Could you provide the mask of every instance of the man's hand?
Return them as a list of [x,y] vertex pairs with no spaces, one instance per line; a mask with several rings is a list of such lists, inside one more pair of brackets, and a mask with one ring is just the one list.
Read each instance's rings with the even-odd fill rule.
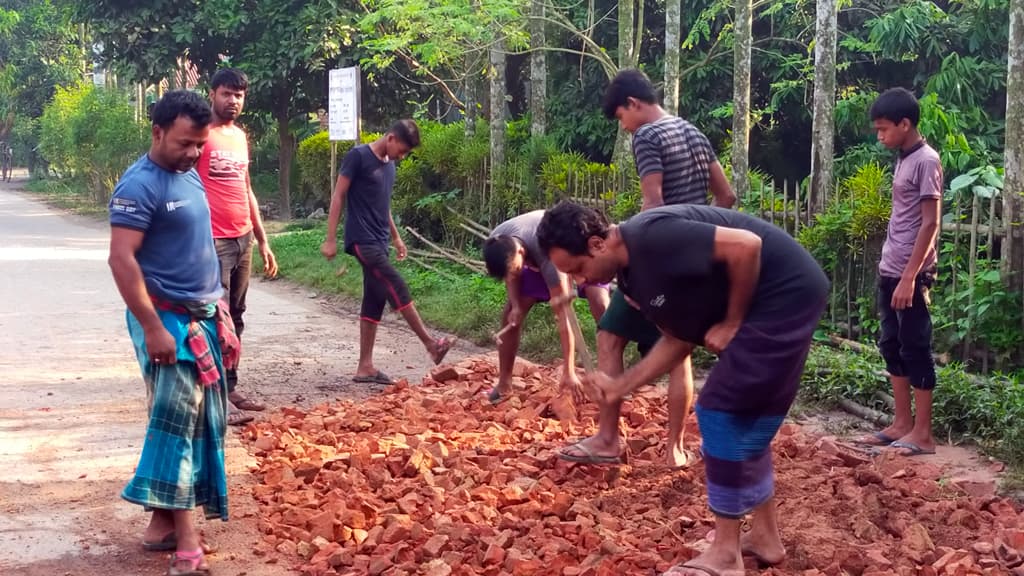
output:
[[895,310],[901,310],[912,307],[915,288],[915,279],[910,279],[902,278],[899,282],[893,294],[891,301],[891,307]]
[[144,340],[146,345],[147,353],[152,363],[162,365],[168,365],[176,363],[176,343],[174,339],[162,324],[160,324],[151,329],[144,330]]
[[508,316],[508,325],[519,326],[523,319],[523,313],[521,308],[513,304],[510,309]]
[[407,248],[403,240],[399,237],[394,239],[393,244],[396,250],[397,254],[397,261],[403,261],[408,256]]
[[260,254],[264,264],[264,273],[267,278],[275,278],[278,273],[278,267],[275,256],[267,243],[260,243]]
[[338,249],[337,248],[337,240],[325,240],[320,247],[320,251],[323,256],[328,260],[332,260],[336,257]]
[[705,347],[717,354],[726,349],[733,339],[741,324],[725,321],[712,326],[705,335]]
[[584,383],[585,388],[599,394],[598,402],[605,405],[612,404],[620,401],[628,394],[628,390],[623,385],[623,381],[612,377],[603,372],[597,371],[596,372],[585,374]]
[[584,403],[587,398],[581,381],[577,375],[575,368],[565,368],[563,372],[560,384],[562,394],[570,394],[575,404],[580,405]]

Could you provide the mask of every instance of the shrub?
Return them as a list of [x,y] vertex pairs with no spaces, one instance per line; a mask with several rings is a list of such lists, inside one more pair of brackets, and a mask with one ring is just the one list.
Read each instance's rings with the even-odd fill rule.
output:
[[[329,205],[334,186],[330,181],[331,167],[331,144],[328,131],[321,131],[302,140],[299,145],[296,157],[299,170],[299,178],[301,183],[300,192],[295,200],[300,202],[308,200]],[[346,154],[357,144],[352,141],[339,141],[337,145],[337,159],[338,167]],[[366,144],[378,138],[379,134],[371,133],[361,136],[361,143]]]
[[45,159],[61,176],[72,176],[81,180],[98,202],[105,202],[123,171],[147,149],[147,130],[145,125],[135,121],[134,111],[124,93],[83,84],[72,88],[59,88],[53,100],[46,107],[40,121],[40,148]]

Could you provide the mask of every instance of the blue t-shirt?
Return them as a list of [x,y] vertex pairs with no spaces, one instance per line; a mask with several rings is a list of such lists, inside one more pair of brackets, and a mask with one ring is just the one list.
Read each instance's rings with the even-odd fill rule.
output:
[[144,238],[136,258],[142,270],[147,290],[152,296],[178,303],[194,302],[203,303],[216,302],[222,295],[219,264],[212,235],[210,212],[203,186],[195,170],[184,173],[170,172],[157,165],[144,155],[126,171],[116,186],[109,207],[111,225],[143,231]]
[[346,197],[346,214],[344,228],[344,243],[346,251],[350,251],[354,244],[367,244],[388,245],[390,238],[390,204],[396,173],[395,163],[382,161],[374,154],[369,145],[359,145],[350,150],[343,159],[340,174],[350,179],[350,185]]

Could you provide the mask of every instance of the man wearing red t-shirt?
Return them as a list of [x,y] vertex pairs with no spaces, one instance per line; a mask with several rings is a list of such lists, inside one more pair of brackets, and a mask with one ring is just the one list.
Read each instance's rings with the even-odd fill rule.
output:
[[[248,168],[249,157],[246,133],[234,123],[242,111],[248,84],[247,76],[237,69],[220,69],[211,79],[211,100],[213,115],[209,138],[196,167],[205,188],[211,212],[212,230],[221,269],[221,279],[238,336],[241,337],[244,326],[243,315],[246,309],[246,297],[251,269],[253,239],[258,243],[266,277],[274,277],[277,273],[277,264],[266,237],[257,201],[251,187]],[[228,418],[229,425],[241,425],[254,418],[239,410],[263,411],[265,406],[245,397],[236,390],[238,372],[228,369],[227,382],[230,401],[238,410],[232,410]]]

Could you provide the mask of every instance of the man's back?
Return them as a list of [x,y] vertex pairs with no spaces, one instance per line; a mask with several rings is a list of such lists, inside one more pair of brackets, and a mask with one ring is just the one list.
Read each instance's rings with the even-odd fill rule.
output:
[[633,149],[638,174],[642,178],[650,174],[660,172],[662,176],[662,196],[664,204],[707,204],[708,198],[711,163],[718,161],[706,136],[690,123],[676,116],[666,116],[658,120],[644,125],[637,129],[633,137]]

